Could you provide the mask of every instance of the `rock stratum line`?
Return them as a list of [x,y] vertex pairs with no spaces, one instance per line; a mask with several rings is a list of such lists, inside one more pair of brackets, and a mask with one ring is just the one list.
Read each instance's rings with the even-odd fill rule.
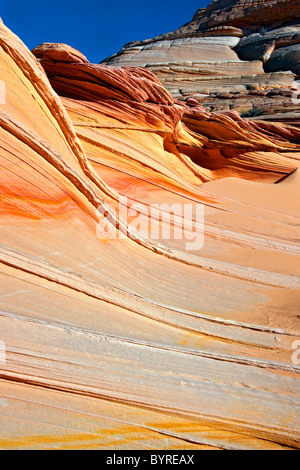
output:
[[[296,449],[300,447],[299,364],[296,347],[300,342],[299,184],[300,132],[297,123],[268,120],[245,120],[235,111],[212,112],[195,100],[186,101],[175,99],[152,70],[144,66],[92,64],[79,52],[64,44],[43,44],[31,51],[1,22],[0,27],[1,80],[5,82],[5,102],[0,104],[1,224],[0,265],[1,286],[0,299],[0,449]],[[144,219],[150,207],[164,203],[163,209],[150,221],[162,230],[168,227],[162,214],[172,216],[174,207],[204,207],[204,228],[204,244],[191,252],[183,238],[159,236],[157,240],[134,229],[118,204],[125,198]],[[198,39],[204,30],[228,26],[219,0],[208,8],[221,7],[207,19],[202,11],[197,13],[192,23],[180,30],[181,37],[192,37],[195,26]],[[237,8],[230,18],[230,32],[244,29]],[[105,218],[116,236],[103,235],[99,227]],[[172,218],[172,228],[182,228],[182,218]],[[189,214],[191,237],[196,217]],[[277,10],[278,23],[288,20]],[[249,12],[248,25],[257,21]]]

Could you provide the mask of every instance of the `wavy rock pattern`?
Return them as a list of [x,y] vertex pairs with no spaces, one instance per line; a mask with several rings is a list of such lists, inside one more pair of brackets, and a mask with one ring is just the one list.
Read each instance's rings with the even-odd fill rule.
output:
[[190,98],[196,99],[209,111],[236,111],[245,117],[252,118],[259,115],[274,119],[288,120],[297,117],[299,122],[299,99],[293,100],[294,94],[300,87],[296,85],[295,78],[300,75],[299,29],[300,7],[299,2],[294,0],[225,0],[214,0],[207,8],[198,10],[191,22],[174,31],[153,38],[127,44],[118,52],[102,62],[114,66],[122,66],[132,64],[146,67],[153,71],[174,98],[184,101]]
[[[211,114],[192,99],[184,105],[174,100],[151,71],[138,67],[115,68],[91,64],[80,54],[67,46],[46,44],[33,50],[38,60],[2,23],[0,27],[0,58],[7,99],[0,105],[1,177],[1,281],[0,340],[6,351],[0,358],[0,393],[1,449],[282,449],[299,448],[299,365],[292,359],[299,336],[299,156],[299,129],[293,125],[244,121],[237,113]],[[152,222],[164,229],[163,212],[168,213],[172,204],[204,207],[204,245],[199,251],[186,249],[186,239],[153,239],[133,230],[118,204],[121,196],[134,204],[140,214],[154,204],[166,204]],[[100,229],[104,214],[122,237],[104,236]],[[189,237],[196,234],[191,213]],[[173,218],[173,226],[180,226],[183,220]]]

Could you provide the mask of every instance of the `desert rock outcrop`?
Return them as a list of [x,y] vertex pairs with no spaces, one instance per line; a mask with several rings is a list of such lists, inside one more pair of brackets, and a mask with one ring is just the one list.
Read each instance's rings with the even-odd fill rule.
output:
[[129,43],[118,53],[103,61],[103,63],[120,66],[130,64],[141,65],[151,69],[170,92],[173,97],[184,101],[189,98],[197,99],[208,111],[236,111],[243,116],[251,118],[259,115],[269,119],[280,114],[282,119],[299,118],[299,101],[298,94],[300,87],[295,80],[299,74],[300,60],[299,44],[300,32],[300,5],[296,0],[234,1],[217,0],[212,2],[208,7],[197,12],[191,22],[174,31],[149,39]]

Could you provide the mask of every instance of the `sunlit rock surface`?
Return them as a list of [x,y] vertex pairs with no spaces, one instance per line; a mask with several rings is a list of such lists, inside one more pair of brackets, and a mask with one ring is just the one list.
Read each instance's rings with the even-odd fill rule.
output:
[[[237,113],[210,114],[197,101],[175,102],[150,70],[132,66],[123,68],[90,64],[82,54],[65,45],[42,44],[31,53],[2,23],[0,27],[0,56],[4,95],[0,105],[1,210],[0,405],[0,449],[299,449],[299,303],[299,183],[300,131],[295,125],[242,120]],[[149,209],[159,206],[151,218],[151,228],[160,228],[158,238],[148,233]],[[163,229],[170,228],[169,217],[174,234],[181,230],[181,237],[163,237]],[[204,243],[202,247],[203,220],[197,218],[197,208],[204,208]],[[193,208],[182,220],[182,208]],[[134,221],[145,222],[143,232]],[[123,210],[127,200],[130,214]]]
[[259,115],[269,119],[278,119],[278,113],[281,120],[299,119],[300,111],[300,103],[298,95],[300,87],[294,80],[300,75],[300,3],[295,0],[233,0],[214,0],[207,8],[198,10],[191,21],[177,30],[149,39],[133,42],[124,46],[120,52],[104,60],[103,63],[118,66],[132,64],[145,66],[154,72],[173,97],[185,101],[189,98],[197,99],[208,111],[236,111],[244,117],[252,118]]

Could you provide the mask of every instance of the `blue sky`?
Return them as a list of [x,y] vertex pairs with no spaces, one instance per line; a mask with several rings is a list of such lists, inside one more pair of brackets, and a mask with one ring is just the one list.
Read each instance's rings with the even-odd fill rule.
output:
[[30,50],[42,42],[59,42],[68,44],[84,53],[90,62],[98,63],[113,53],[118,52],[123,45],[130,41],[146,39],[175,29],[191,20],[197,9],[207,6],[211,0],[188,0],[187,2],[177,1],[152,0],[147,2],[124,0],[107,0],[103,1],[87,0],[26,0],[1,0],[0,16],[5,25],[21,38]]

